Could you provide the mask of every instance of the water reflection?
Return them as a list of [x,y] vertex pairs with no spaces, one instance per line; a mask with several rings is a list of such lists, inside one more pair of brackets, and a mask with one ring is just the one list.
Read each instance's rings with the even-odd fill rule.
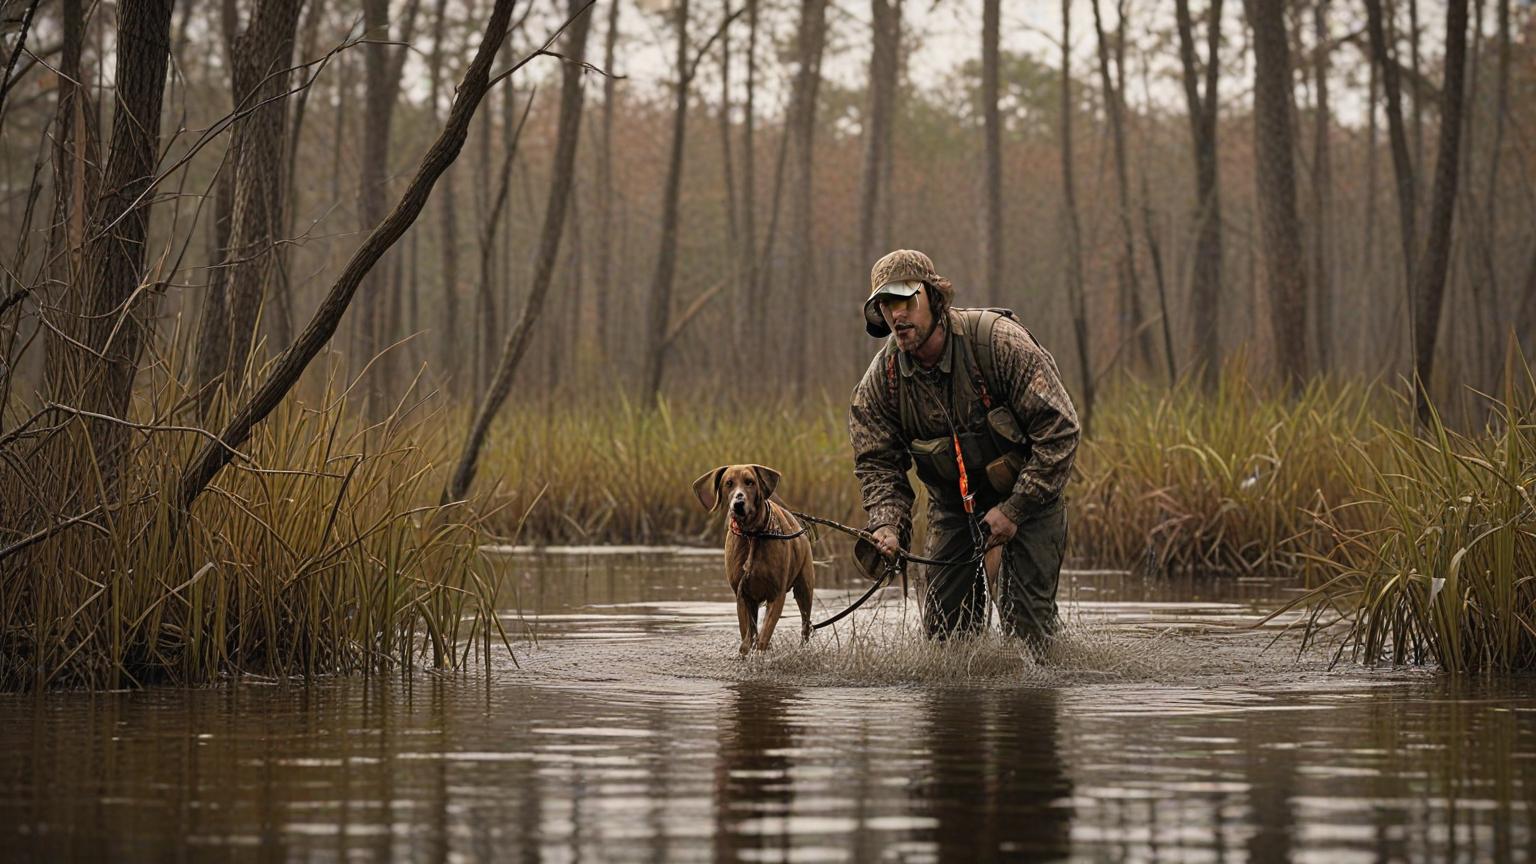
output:
[[[795,738],[789,718],[789,692],[777,688],[737,684],[725,692],[718,730],[718,750],[714,770],[715,859],[720,860],[784,860],[791,846],[792,807],[794,784],[790,771]],[[750,855],[747,850],[776,850],[777,855]]]
[[913,733],[925,751],[927,764],[914,779],[914,797],[920,802],[919,811],[933,814],[937,823],[931,835],[940,860],[982,860],[1005,856],[1012,860],[1044,860],[1061,856],[1069,850],[1072,787],[1058,748],[1058,696],[1051,690],[1017,692],[998,691],[934,693],[925,701],[922,726]]
[[[732,676],[734,625],[714,561],[526,574],[527,595],[548,599],[543,647],[488,676],[322,680],[307,686],[234,685],[186,691],[0,697],[0,861],[219,858],[338,860],[775,861],[1132,859],[1141,860],[1536,860],[1530,799],[1536,795],[1536,680],[1448,682],[1424,675],[1299,671],[1283,657],[1223,683],[1163,680],[1032,689],[1013,686],[800,686]],[[1202,596],[1202,609],[1116,594],[1112,581],[1095,577],[1092,595],[1137,628],[1240,614],[1242,602]]]

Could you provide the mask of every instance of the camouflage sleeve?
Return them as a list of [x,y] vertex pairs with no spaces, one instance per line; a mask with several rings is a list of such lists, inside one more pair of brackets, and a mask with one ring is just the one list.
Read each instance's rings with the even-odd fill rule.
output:
[[999,507],[1015,524],[1060,496],[1068,480],[1080,435],[1078,419],[1071,399],[1062,383],[1054,358],[1023,327],[1004,320],[993,331],[993,353],[996,372],[1000,380],[1008,383],[1010,405],[1030,442],[1030,453],[1011,494]]
[[886,525],[895,526],[902,537],[909,537],[914,494],[907,475],[912,461],[900,429],[899,410],[891,396],[886,382],[884,364],[886,352],[878,353],[853,392],[848,422],[850,439],[854,456],[854,472],[860,484],[863,505],[868,515],[870,530]]

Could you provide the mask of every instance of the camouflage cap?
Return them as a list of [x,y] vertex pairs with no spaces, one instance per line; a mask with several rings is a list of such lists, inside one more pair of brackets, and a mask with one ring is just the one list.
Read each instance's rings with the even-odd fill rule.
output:
[[911,296],[913,291],[905,289],[904,282],[921,282],[931,285],[941,282],[943,278],[936,273],[933,263],[927,255],[915,250],[901,249],[889,253],[878,260],[872,268],[870,293],[864,305],[864,315],[867,331],[872,337],[882,338],[890,334],[876,302],[883,293],[898,296]]

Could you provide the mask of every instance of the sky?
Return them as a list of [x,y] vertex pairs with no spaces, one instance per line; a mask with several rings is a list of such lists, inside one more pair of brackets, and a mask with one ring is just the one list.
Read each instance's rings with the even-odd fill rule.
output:
[[[981,0],[905,0],[903,13],[908,80],[918,89],[940,94],[951,72],[963,63],[980,58]],[[1149,97],[1170,110],[1184,111],[1176,44],[1170,37],[1175,13],[1172,0],[1130,0],[1131,35],[1129,97],[1134,105]],[[673,82],[675,45],[669,18],[672,0],[621,0],[621,40],[615,71],[627,77],[628,86],[642,93],[661,93]],[[828,11],[830,40],[822,71],[827,80],[851,89],[862,89],[867,78],[870,41],[870,12],[867,0],[834,0]],[[1031,55],[1053,67],[1058,66],[1062,10],[1059,0],[1003,0],[1000,42],[1004,51]],[[1247,103],[1251,75],[1241,0],[1225,0],[1222,101]],[[1360,50],[1347,44],[1338,50],[1329,88],[1337,117],[1345,123],[1363,122],[1366,98]],[[1091,0],[1071,0],[1073,65],[1076,79],[1095,83],[1097,71]],[[781,114],[793,65],[769,64],[770,74],[759,82],[759,103],[770,117]],[[1444,2],[1423,0],[1421,7],[1426,67],[1432,69],[1441,54]],[[779,44],[791,45],[799,9],[797,0],[762,0],[773,12],[764,16]],[[718,26],[725,4],[720,0],[692,0],[691,38],[699,46]],[[1335,0],[1329,23],[1334,38],[1362,27],[1363,10]],[[718,92],[718,65],[711,57],[702,64],[696,90],[712,102]],[[592,13],[597,14],[588,59],[600,61],[608,0],[599,0]],[[528,31],[540,39],[555,23],[552,0],[542,0]],[[1162,33],[1164,47],[1151,57],[1149,75],[1142,77],[1142,54],[1135,46],[1153,44]],[[1116,27],[1115,0],[1101,0],[1106,29]],[[737,57],[745,47],[746,26],[744,17],[733,26]],[[742,72],[737,68],[734,100],[742,100]],[[1197,20],[1197,53],[1204,55],[1203,29]],[[1206,0],[1191,0],[1197,17],[1207,6]],[[1309,101],[1308,89],[1298,89],[1298,101]],[[1494,25],[1491,9],[1484,28],[1491,33]],[[1310,15],[1305,22],[1308,41],[1312,33]],[[541,78],[553,73],[551,68],[537,73]],[[766,55],[767,40],[758,49]]]

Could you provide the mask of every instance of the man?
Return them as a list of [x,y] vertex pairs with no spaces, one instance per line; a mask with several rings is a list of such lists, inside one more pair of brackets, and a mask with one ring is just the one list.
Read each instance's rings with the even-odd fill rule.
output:
[[913,464],[929,492],[928,533],[922,556],[954,564],[927,566],[924,623],[930,638],[980,630],[987,620],[987,588],[976,564],[977,542],[1005,547],[995,598],[1004,631],[1022,637],[1038,650],[1057,627],[1056,590],[1067,535],[1063,496],[1079,437],[1078,419],[1052,356],[1006,310],[954,309],[954,289],[921,251],[897,250],[875,262],[864,312],[867,332],[876,337],[891,335],[853,392],[848,425],[863,502],[879,552],[889,558],[909,540],[914,493],[906,472]]

